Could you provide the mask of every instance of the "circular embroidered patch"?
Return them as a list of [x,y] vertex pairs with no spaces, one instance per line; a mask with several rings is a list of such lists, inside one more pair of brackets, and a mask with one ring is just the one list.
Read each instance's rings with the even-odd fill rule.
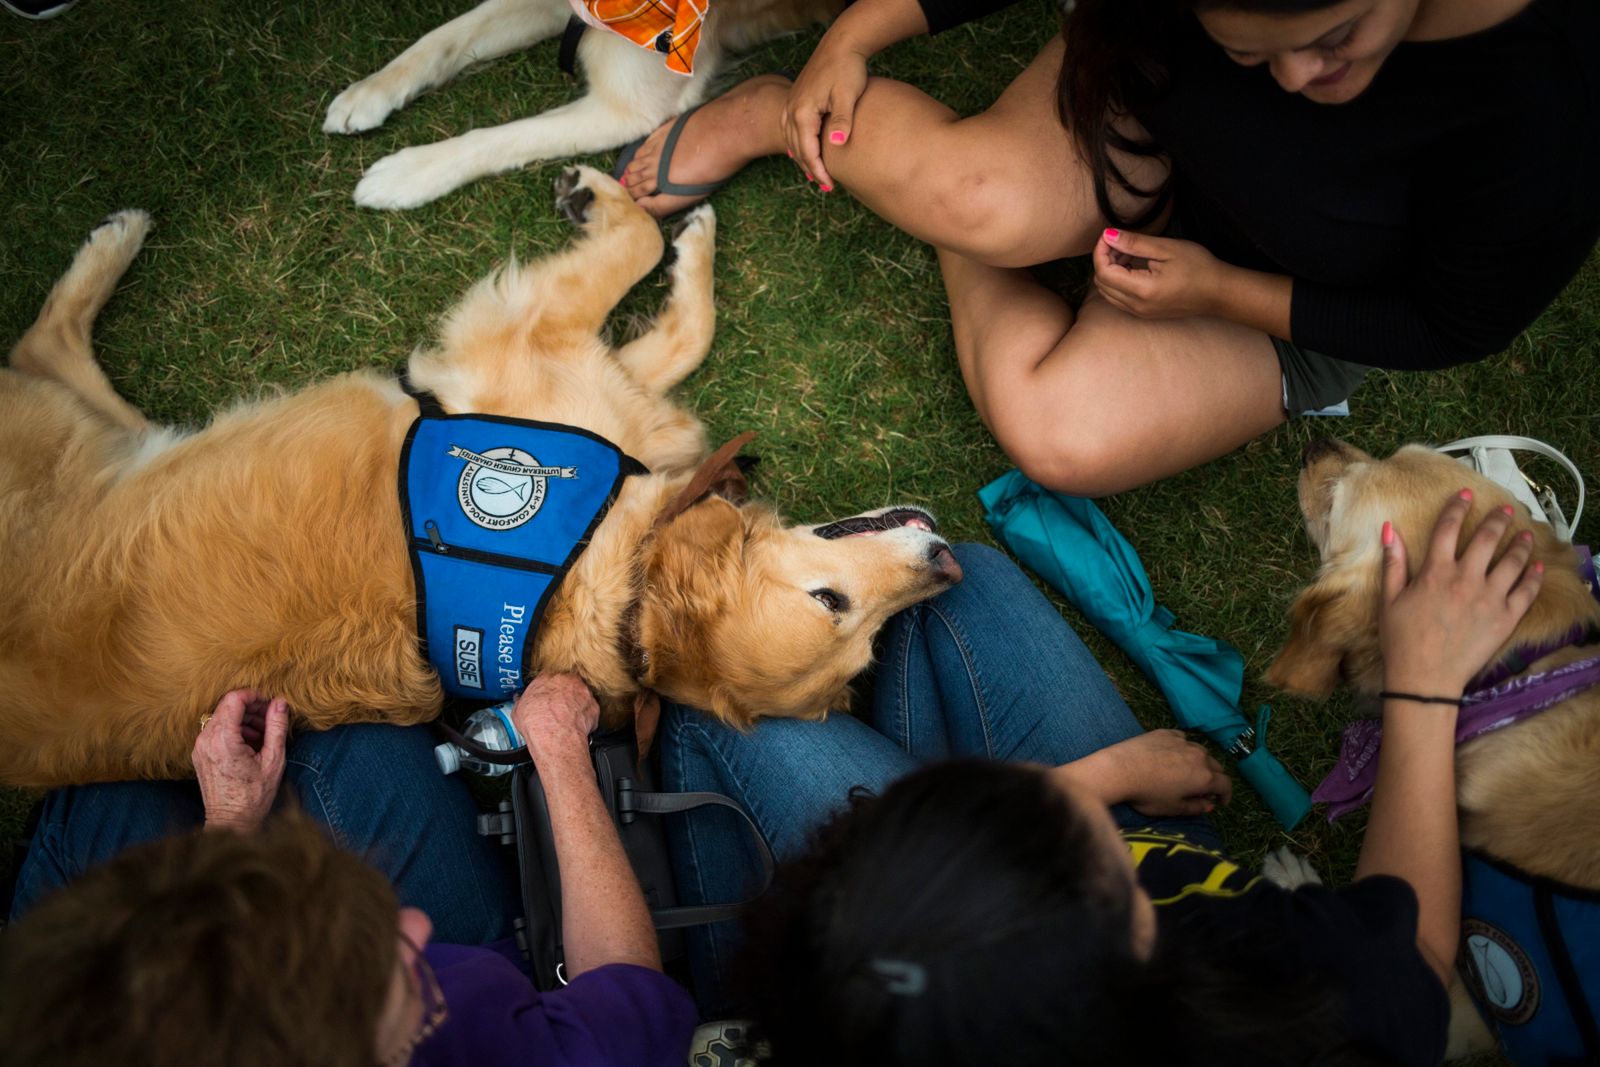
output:
[[1468,919],[1463,922],[1463,959],[1469,983],[1476,998],[1496,1020],[1511,1025],[1525,1024],[1537,1011],[1540,1003],[1540,985],[1537,973],[1528,956],[1508,934],[1490,924],[1477,919]]
[[538,460],[527,452],[510,445],[488,449],[474,456],[462,472],[458,484],[458,501],[463,511],[472,522],[487,529],[502,530],[522,525],[537,513],[545,499],[547,483],[544,476],[520,473],[519,468],[539,468]]

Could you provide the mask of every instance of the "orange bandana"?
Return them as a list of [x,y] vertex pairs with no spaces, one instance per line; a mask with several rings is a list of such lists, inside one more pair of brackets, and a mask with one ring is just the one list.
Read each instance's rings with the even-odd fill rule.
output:
[[709,8],[709,0],[568,0],[575,12],[587,25],[619,34],[639,46],[665,55],[667,69],[685,75],[692,74],[694,57],[698,47],[702,25]]

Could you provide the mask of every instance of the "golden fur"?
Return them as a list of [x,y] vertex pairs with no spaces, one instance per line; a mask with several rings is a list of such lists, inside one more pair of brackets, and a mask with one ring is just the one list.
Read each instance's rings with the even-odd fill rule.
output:
[[[1381,462],[1340,441],[1309,448],[1298,489],[1309,535],[1323,558],[1318,576],[1291,606],[1291,637],[1265,676],[1275,686],[1321,699],[1342,679],[1361,692],[1375,693],[1381,688],[1382,666],[1377,627],[1381,572],[1380,526],[1391,520],[1407,545],[1413,574],[1419,566],[1442,506],[1464,486],[1474,490],[1473,507],[1461,534],[1463,544],[1491,509],[1514,504],[1517,514],[1501,543],[1501,552],[1521,529],[1534,531],[1534,558],[1545,563],[1544,582],[1536,600],[1496,659],[1518,646],[1557,641],[1576,624],[1600,624],[1600,608],[1577,572],[1577,555],[1499,485],[1427,447],[1409,445]],[[1600,850],[1586,817],[1600,802],[1600,689],[1587,691],[1546,712],[1462,745],[1456,757],[1462,844],[1503,858],[1527,871],[1590,889],[1600,889]],[[1567,648],[1535,662],[1530,669],[1542,671],[1595,653],[1593,648]]]
[[[187,437],[154,427],[114,393],[89,348],[90,325],[141,244],[149,219],[123,211],[93,233],[0,374],[0,563],[7,576],[0,602],[0,783],[30,786],[186,774],[198,720],[226,690],[246,685],[290,700],[298,726],[320,728],[351,721],[422,722],[439,712],[443,692],[417,647],[414,591],[395,485],[399,448],[418,408],[385,373],[348,373],[287,396],[239,404]],[[562,174],[559,203],[586,231],[573,247],[527,267],[514,263],[479,282],[445,318],[437,343],[411,356],[410,377],[453,411],[510,415],[586,427],[646,463],[654,473],[632,478],[545,612],[533,667],[581,674],[601,697],[608,723],[625,716],[639,687],[618,649],[626,608],[640,590],[644,685],[742,726],[761,714],[819,716],[846,699],[848,680],[870,661],[872,636],[887,616],[959,578],[942,540],[919,528],[827,542],[761,508],[709,497],[649,538],[646,533],[706,451],[702,425],[664,395],[702,362],[711,341],[714,215],[702,208],[678,230],[671,298],[650,331],[615,350],[597,336],[608,311],[663,254],[660,229],[608,178],[584,167]],[[851,610],[833,613],[810,594],[823,586],[849,593]]]

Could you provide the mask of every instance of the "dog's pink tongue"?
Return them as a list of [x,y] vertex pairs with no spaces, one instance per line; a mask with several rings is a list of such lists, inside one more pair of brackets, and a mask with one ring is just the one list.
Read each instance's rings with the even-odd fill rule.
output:
[[930,558],[930,562],[937,576],[951,584],[959,582],[963,576],[962,569],[948,545],[941,544],[935,548]]

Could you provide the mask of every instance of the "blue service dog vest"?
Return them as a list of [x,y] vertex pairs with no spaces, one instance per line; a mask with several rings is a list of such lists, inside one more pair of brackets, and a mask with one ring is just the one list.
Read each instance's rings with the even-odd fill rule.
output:
[[1587,891],[1526,873],[1501,861],[1473,852],[1464,853],[1462,914],[1463,930],[1460,964],[1466,986],[1507,1054],[1519,1065],[1600,1064],[1600,892]]
[[524,686],[538,623],[549,600],[609,510],[625,478],[647,469],[608,441],[582,428],[496,416],[446,414],[431,395],[413,391],[402,377],[402,386],[418,400],[420,413],[407,434],[399,462],[399,492],[416,586],[418,635],[424,655],[438,671],[444,689],[455,697],[499,701]]

